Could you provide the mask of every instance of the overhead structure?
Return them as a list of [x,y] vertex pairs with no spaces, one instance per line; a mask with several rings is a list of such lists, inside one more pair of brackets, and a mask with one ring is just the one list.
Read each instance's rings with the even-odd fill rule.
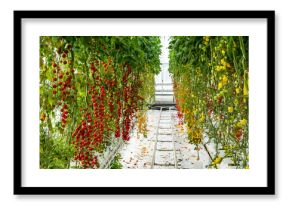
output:
[[173,89],[173,85],[171,77],[168,70],[169,66],[169,52],[168,48],[169,44],[169,36],[162,36],[161,39],[162,49],[162,53],[160,57],[161,67],[161,72],[156,76],[155,77],[155,101],[153,106],[175,106],[175,101]]

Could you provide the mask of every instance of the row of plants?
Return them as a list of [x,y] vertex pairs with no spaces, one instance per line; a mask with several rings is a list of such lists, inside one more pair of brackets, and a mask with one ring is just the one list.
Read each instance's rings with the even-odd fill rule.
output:
[[181,124],[184,120],[188,134],[188,138],[190,142],[196,144],[197,150],[207,143],[215,143],[216,156],[212,156],[212,161],[209,167],[217,168],[224,158],[230,158],[236,168],[249,168],[248,115],[248,76],[249,71],[248,58],[248,37],[236,36],[188,36],[186,37],[171,37],[170,46],[170,66],[169,70],[172,75],[174,83],[174,90],[177,104],[178,114]]
[[[94,37],[82,36],[78,37],[66,36],[41,36],[40,41],[40,168],[70,168],[71,162],[76,162],[78,168],[99,168],[98,153],[102,153],[111,143],[111,136],[128,141],[130,137],[130,131],[133,127],[133,119],[137,116],[143,116],[143,111],[154,98],[154,75],[160,73],[160,65],[159,56],[161,52],[160,37],[127,36],[123,37],[114,36],[100,37]],[[137,125],[144,130],[142,123],[144,119],[140,117],[141,122]]]

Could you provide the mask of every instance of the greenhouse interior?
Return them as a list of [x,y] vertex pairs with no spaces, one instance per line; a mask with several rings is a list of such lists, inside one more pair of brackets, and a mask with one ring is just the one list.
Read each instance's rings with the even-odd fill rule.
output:
[[248,131],[249,75],[248,52],[249,41],[247,36],[40,36],[40,142],[39,168],[44,169],[249,169],[249,138]]

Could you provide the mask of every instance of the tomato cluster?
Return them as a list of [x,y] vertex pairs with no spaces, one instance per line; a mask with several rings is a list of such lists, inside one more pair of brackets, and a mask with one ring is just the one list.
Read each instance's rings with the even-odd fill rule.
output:
[[95,144],[100,142],[101,140],[96,135],[96,130],[93,124],[92,118],[90,114],[86,112],[84,115],[85,120],[83,120],[73,133],[72,136],[72,144],[74,145],[75,149],[75,155],[74,160],[79,161],[80,161],[82,166],[85,168],[91,168],[98,167],[98,160],[96,155],[95,157],[93,150],[94,150],[94,146]]
[[[68,104],[66,104],[67,99],[73,96],[75,89],[75,88],[72,84],[74,69],[67,65],[68,59],[69,50],[66,49],[61,55],[61,49],[58,49],[59,54],[61,58],[58,65],[56,62],[52,62],[53,72],[53,77],[51,81],[52,83],[52,93],[55,98],[60,98],[61,100],[58,104],[63,107],[60,109],[61,113],[61,124],[63,128],[65,127],[69,113],[68,111],[69,109]],[[71,49],[71,44],[67,47]]]
[[181,107],[180,107],[178,98],[175,99],[176,103],[177,115],[178,119],[178,123],[179,125],[183,125],[183,117],[184,117],[182,112]]
[[[124,68],[124,73],[122,77],[122,82],[118,82],[115,72],[115,68],[110,58],[107,62],[103,62],[95,61],[90,64],[91,78],[91,85],[88,81],[87,86],[89,87],[88,96],[90,96],[90,101],[88,104],[88,108],[83,115],[83,119],[72,135],[73,139],[72,142],[75,147],[75,160],[81,161],[82,166],[85,168],[92,168],[97,164],[92,164],[92,160],[97,161],[97,158],[90,157],[95,155],[97,149],[107,140],[112,133],[117,139],[122,135],[123,140],[128,141],[130,138],[130,131],[133,125],[132,121],[138,109],[137,102],[141,98],[138,94],[138,88],[137,84],[138,80],[132,81],[133,76],[131,67],[128,63]],[[98,71],[104,70],[103,75]],[[111,122],[115,122],[114,126],[112,126]],[[82,156],[89,156],[86,158],[80,157]]]

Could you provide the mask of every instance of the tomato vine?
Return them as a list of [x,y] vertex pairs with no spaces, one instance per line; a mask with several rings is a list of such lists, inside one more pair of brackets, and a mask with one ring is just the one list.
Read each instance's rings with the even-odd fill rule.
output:
[[[110,143],[111,136],[118,138],[122,136],[123,140],[129,140],[129,134],[133,125],[132,121],[138,111],[144,109],[154,98],[154,75],[160,71],[160,65],[159,56],[161,52],[160,37],[138,37],[134,36],[120,37],[56,36],[41,36],[40,41],[40,130],[41,135],[40,146],[40,168],[69,168],[72,161],[78,162],[78,168],[99,168],[97,153],[102,153]],[[61,140],[62,147],[58,147]]]
[[[171,37],[170,48],[170,71],[173,77],[175,94],[180,118],[184,118],[190,142],[194,143],[198,146],[203,143],[214,142],[216,145],[216,155],[213,160],[211,166],[215,167],[225,158],[231,158],[234,165],[239,168],[248,168],[248,147],[248,75],[249,70],[248,59],[248,37],[235,36],[195,36],[193,37]],[[206,142],[206,138],[210,139]]]

